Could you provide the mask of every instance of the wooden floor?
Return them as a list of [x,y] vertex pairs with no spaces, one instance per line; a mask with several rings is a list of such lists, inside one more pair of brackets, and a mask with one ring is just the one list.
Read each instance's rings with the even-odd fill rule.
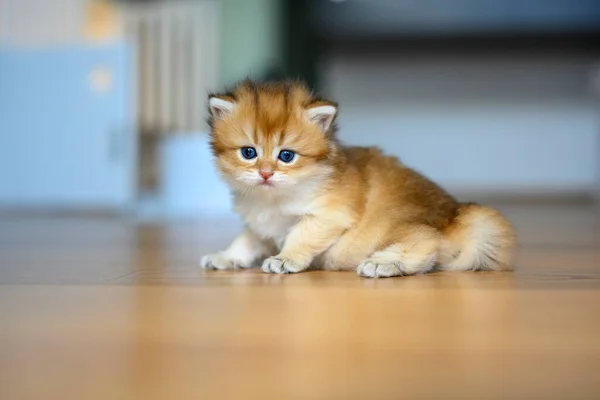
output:
[[224,221],[139,226],[133,222],[109,218],[0,216],[0,399],[144,399],[502,399],[600,399],[600,212],[592,205],[508,205],[502,208],[517,227],[520,245],[516,273],[442,273],[413,277],[372,280],[341,272],[314,272],[284,276],[265,275],[258,270],[225,272],[199,270],[196,263],[202,253],[220,248],[235,234],[237,224]]

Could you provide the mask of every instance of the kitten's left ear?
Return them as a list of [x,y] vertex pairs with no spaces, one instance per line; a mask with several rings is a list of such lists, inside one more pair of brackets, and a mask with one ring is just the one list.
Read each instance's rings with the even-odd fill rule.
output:
[[314,124],[318,127],[324,132],[328,131],[336,115],[337,111],[337,106],[332,103],[319,102],[318,104],[309,107],[305,112],[306,117],[310,122]]

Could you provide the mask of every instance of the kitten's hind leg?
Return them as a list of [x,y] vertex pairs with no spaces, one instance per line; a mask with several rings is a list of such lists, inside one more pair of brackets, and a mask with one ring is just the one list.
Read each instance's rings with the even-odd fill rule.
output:
[[416,225],[404,226],[394,243],[381,250],[374,253],[371,256],[360,263],[356,271],[359,276],[374,278],[383,277],[388,277],[419,274],[427,272],[433,268],[437,261],[440,238],[440,234],[434,229],[428,226]]

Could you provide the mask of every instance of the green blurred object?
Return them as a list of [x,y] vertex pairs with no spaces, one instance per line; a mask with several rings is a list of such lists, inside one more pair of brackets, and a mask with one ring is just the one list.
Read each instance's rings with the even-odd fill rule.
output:
[[286,77],[304,81],[311,89],[320,91],[322,83],[319,74],[319,60],[322,55],[323,47],[321,41],[317,37],[310,19],[311,8],[314,3],[310,1],[282,0],[282,10],[283,32],[284,41],[283,46],[284,73]]
[[315,90],[320,90],[318,63],[321,53],[321,44],[312,30],[309,18],[312,2],[293,0],[223,0],[221,3],[220,86],[229,86],[242,79],[265,80],[299,79]]
[[220,19],[220,86],[229,86],[240,80],[247,78],[256,79],[263,79],[268,71],[279,68],[282,63],[281,40],[281,0],[221,0]]

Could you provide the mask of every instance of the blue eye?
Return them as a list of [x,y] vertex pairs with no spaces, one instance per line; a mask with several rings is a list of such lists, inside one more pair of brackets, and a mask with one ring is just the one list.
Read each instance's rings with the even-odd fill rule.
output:
[[278,158],[282,161],[286,163],[287,163],[291,162],[294,158],[295,157],[295,153],[293,151],[287,150],[282,150],[279,154]]
[[242,147],[240,151],[243,158],[248,159],[248,160],[253,159],[257,157],[257,153],[255,149],[251,147]]

